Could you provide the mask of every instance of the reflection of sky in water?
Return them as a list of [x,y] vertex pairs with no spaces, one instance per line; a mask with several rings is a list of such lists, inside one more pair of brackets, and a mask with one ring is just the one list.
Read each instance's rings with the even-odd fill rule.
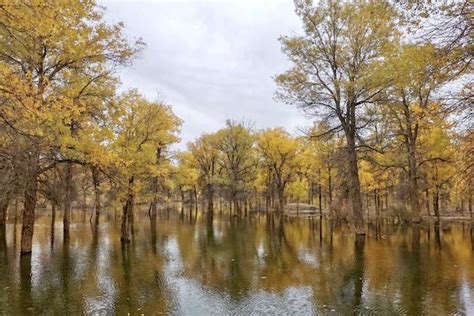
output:
[[459,299],[462,312],[467,313],[465,314],[473,313],[474,315],[474,286],[473,284],[469,285],[469,283],[466,278],[464,272],[463,275],[461,279],[461,285],[459,288]]
[[[186,315],[232,315],[237,313],[242,315],[259,314],[272,314],[291,313],[299,315],[312,315],[314,312],[312,289],[308,287],[291,287],[286,289],[282,294],[260,290],[253,291],[241,299],[237,300],[233,300],[228,293],[219,291],[210,287],[204,286],[197,281],[182,276],[183,270],[183,264],[181,260],[178,244],[175,238],[171,238],[166,242],[164,251],[168,259],[168,263],[165,269],[168,283],[172,286],[173,290],[172,294],[178,302],[178,313]],[[263,246],[259,245],[260,253],[264,256]]]
[[111,245],[109,237],[103,236],[105,237],[99,239],[97,248],[93,250],[96,257],[95,271],[95,283],[97,290],[97,295],[93,296],[86,296],[84,299],[84,308],[86,313],[90,313],[93,311],[104,311],[113,312],[118,289],[110,270],[111,252]]
[[317,259],[316,254],[314,253],[309,249],[300,249],[298,253],[298,258],[300,261],[305,263],[313,267],[314,268],[319,268],[319,263]]

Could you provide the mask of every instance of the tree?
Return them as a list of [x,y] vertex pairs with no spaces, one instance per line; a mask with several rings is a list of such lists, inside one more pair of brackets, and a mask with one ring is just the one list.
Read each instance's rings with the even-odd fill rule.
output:
[[230,121],[226,122],[227,127],[218,132],[220,137],[219,148],[221,153],[219,162],[223,171],[224,184],[229,189],[230,201],[234,206],[235,211],[240,213],[241,209],[240,201],[244,198],[245,191],[248,189],[248,184],[252,182],[257,162],[254,145],[254,137],[249,130],[243,123],[237,123]]
[[50,168],[57,161],[69,163],[66,167],[66,190],[64,228],[66,238],[68,233],[72,171],[71,160],[58,150],[68,147],[66,140],[75,136],[81,124],[85,124],[82,118],[89,117],[90,112],[97,113],[90,108],[95,105],[97,87],[108,85],[111,80],[111,72],[115,66],[128,62],[140,46],[130,45],[122,36],[122,25],[107,26],[102,20],[102,13],[96,7],[94,1],[85,1],[72,3],[50,1],[40,3],[7,5],[0,6],[0,99],[3,105],[0,109],[0,117],[7,127],[21,138],[19,150],[24,153],[22,159],[25,184],[21,253],[31,253],[33,230],[39,175]]
[[282,212],[285,202],[285,188],[292,179],[297,169],[297,162],[296,158],[298,154],[299,150],[297,141],[290,136],[287,132],[280,128],[266,129],[258,136],[257,147],[261,157],[261,164],[268,168],[270,177],[276,188],[279,203],[278,210]]
[[336,162],[339,150],[343,147],[343,141],[340,136],[332,133],[328,134],[324,133],[330,128],[326,122],[322,121],[314,124],[307,132],[307,138],[305,141],[303,155],[306,156],[304,160],[305,169],[305,173],[310,185],[310,196],[309,200],[312,201],[313,193],[313,186],[317,184],[319,199],[321,201],[322,189],[324,186],[327,194],[329,212],[332,213],[333,203],[333,193],[334,185],[333,180],[337,171],[337,166]]
[[205,192],[208,203],[208,220],[212,222],[214,207],[214,198],[216,179],[218,171],[219,147],[219,136],[215,134],[203,134],[195,141],[188,144],[188,148],[196,160],[200,175],[199,177]]
[[288,103],[293,104],[318,117],[322,117],[333,125],[326,133],[344,131],[348,155],[350,186],[352,190],[352,207],[355,223],[356,233],[361,235],[365,234],[360,187],[357,151],[358,130],[363,127],[359,119],[363,113],[366,105],[377,101],[388,82],[380,74],[383,56],[390,47],[396,35],[394,24],[397,16],[389,4],[383,1],[371,2],[359,1],[355,2],[323,1],[314,6],[311,1],[295,1],[297,15],[303,20],[304,35],[292,37],[281,37],[283,51],[293,63],[293,68],[275,78],[278,86],[277,98]]
[[410,205],[413,222],[420,222],[419,183],[419,166],[424,163],[418,152],[419,138],[424,129],[433,127],[429,122],[441,115],[445,115],[447,108],[445,102],[434,102],[434,95],[448,82],[454,79],[458,71],[454,68],[449,66],[448,56],[442,56],[433,44],[424,45],[407,45],[403,46],[387,59],[387,68],[394,78],[388,93],[389,122],[394,128],[395,141],[399,139],[405,148],[406,162],[408,174]]
[[458,193],[462,202],[467,198],[469,215],[473,220],[472,203],[473,194],[472,187],[474,180],[474,134],[472,130],[466,132],[466,133],[458,136],[456,150],[456,166],[455,185],[455,189]]
[[307,193],[308,189],[308,182],[303,178],[299,177],[293,181],[288,185],[288,191],[291,196],[296,200],[297,206],[296,211],[297,209],[297,216],[299,216],[299,204],[302,199],[304,199]]
[[447,189],[452,185],[455,174],[455,168],[453,164],[454,151],[450,136],[446,131],[448,130],[446,120],[438,120],[435,124],[421,134],[420,139],[422,156],[424,164],[420,166],[420,173],[424,173],[426,178],[426,189],[431,190],[432,192],[434,214],[437,218],[437,222],[439,225],[440,215],[440,196],[442,191]]
[[119,179],[122,190],[124,203],[121,230],[121,242],[130,242],[133,226],[133,212],[136,195],[143,183],[143,179],[149,174],[158,176],[164,171],[156,163],[156,149],[163,144],[170,144],[178,140],[176,134],[179,128],[181,121],[174,115],[169,106],[148,101],[136,91],[132,90],[120,96],[117,102],[120,112],[117,118],[116,127],[117,135],[111,147],[112,152],[115,156],[115,165],[119,173]]
[[178,190],[179,189],[181,196],[182,208],[185,202],[185,193],[189,192],[190,196],[190,200],[194,200],[196,210],[197,208],[197,188],[196,188],[199,176],[199,171],[197,168],[197,163],[190,151],[184,151],[177,154],[178,162],[175,173],[175,179]]

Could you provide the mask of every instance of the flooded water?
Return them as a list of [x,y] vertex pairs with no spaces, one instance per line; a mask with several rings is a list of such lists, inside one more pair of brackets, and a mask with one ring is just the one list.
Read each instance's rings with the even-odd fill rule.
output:
[[19,259],[20,225],[8,224],[0,242],[0,314],[89,314],[146,315],[163,314],[200,315],[271,314],[275,315],[348,314],[400,314],[413,315],[474,314],[474,256],[472,230],[468,224],[443,224],[438,235],[432,224],[418,227],[387,225],[371,225],[364,242],[356,242],[349,226],[323,223],[306,219],[281,221],[277,219],[269,220],[265,216],[243,219],[215,218],[212,227],[202,220],[192,222],[178,218],[158,218],[155,223],[144,215],[135,221],[134,241],[125,247],[121,247],[119,221],[104,219],[96,231],[87,220],[73,225],[68,246],[62,242],[62,225],[57,223],[53,242],[48,218],[40,218],[35,228],[33,256]]

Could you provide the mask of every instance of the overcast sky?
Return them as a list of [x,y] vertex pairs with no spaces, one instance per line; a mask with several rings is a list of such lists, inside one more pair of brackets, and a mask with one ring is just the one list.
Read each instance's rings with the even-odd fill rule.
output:
[[218,1],[188,0],[169,0],[165,1],[99,1],[101,5],[106,7],[105,20],[115,23],[121,21],[125,23],[125,35],[131,38],[143,38],[147,46],[132,66],[121,71],[120,75],[124,88],[137,88],[151,100],[160,95],[172,106],[175,113],[184,120],[181,134],[182,142],[178,147],[183,149],[187,141],[193,140],[202,133],[214,131],[224,126],[226,118],[250,121],[257,128],[282,126],[295,134],[298,128],[310,123],[296,108],[273,101],[275,86],[272,77],[289,68],[289,63],[280,50],[279,35],[298,33],[301,27],[291,0],[257,0],[253,1],[223,0]]

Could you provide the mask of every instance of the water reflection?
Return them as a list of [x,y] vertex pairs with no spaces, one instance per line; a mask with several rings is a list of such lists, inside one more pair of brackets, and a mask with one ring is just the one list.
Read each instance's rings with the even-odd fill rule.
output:
[[345,314],[433,314],[474,313],[474,282],[473,227],[461,224],[395,226],[380,222],[369,223],[367,238],[355,241],[350,225],[315,219],[302,220],[260,216],[240,219],[216,216],[212,222],[200,215],[188,216],[166,212],[162,217],[143,215],[136,217],[134,242],[121,246],[120,229],[113,216],[104,216],[98,226],[86,219],[71,226],[70,238],[65,241],[57,233],[62,231],[61,222],[52,227],[50,218],[40,218],[36,226],[33,255],[19,258],[16,246],[19,230],[12,223],[0,229],[0,314],[79,314],[83,313],[152,314],[164,313],[197,315],[265,313],[276,314],[319,314],[332,313]]

